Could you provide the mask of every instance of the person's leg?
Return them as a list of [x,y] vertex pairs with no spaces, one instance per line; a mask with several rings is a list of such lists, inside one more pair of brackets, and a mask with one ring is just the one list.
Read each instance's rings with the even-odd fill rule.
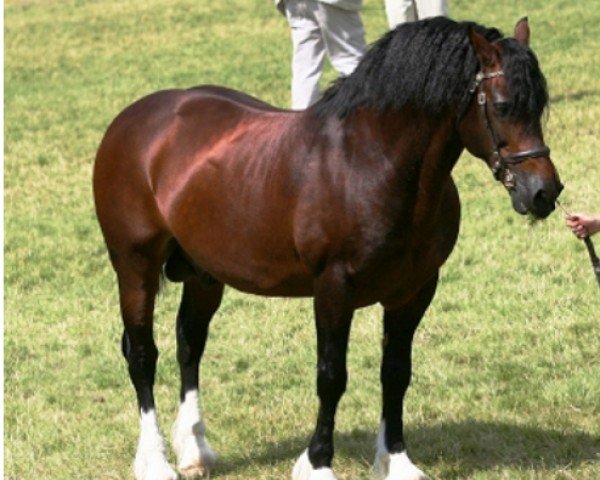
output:
[[447,0],[416,0],[417,13],[419,19],[423,19],[431,17],[440,16],[448,16],[448,5]]
[[322,33],[315,17],[315,10],[318,3],[314,0],[285,0],[286,15],[290,27],[293,46],[292,71],[292,108],[302,110],[313,104],[320,96],[319,84],[325,52],[325,46],[322,39]]
[[345,10],[335,6],[327,4],[318,3],[317,18],[322,31],[326,49],[331,62],[336,71],[341,75],[346,76],[350,75],[354,70],[362,58],[366,50],[365,34],[361,18],[359,12]]
[[394,28],[399,24],[417,20],[416,6],[415,5],[414,0],[385,0],[385,7],[386,15],[390,29]]

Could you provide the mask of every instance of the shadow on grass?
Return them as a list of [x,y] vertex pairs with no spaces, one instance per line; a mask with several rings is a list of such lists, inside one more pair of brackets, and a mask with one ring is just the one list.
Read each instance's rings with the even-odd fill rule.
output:
[[[536,427],[474,421],[467,421],[414,427],[407,432],[406,437],[412,459],[425,470],[430,469],[441,473],[441,478],[464,478],[476,472],[505,468],[533,470],[571,469],[585,463],[597,461],[600,455],[600,438],[583,433],[569,433]],[[222,458],[214,473],[214,477],[234,473],[241,473],[247,466],[274,465],[280,462],[289,462],[290,468],[298,455],[307,447],[309,434],[259,446],[246,445],[247,456]],[[351,432],[338,432],[335,437],[337,458],[350,458],[370,464],[373,459],[375,448],[375,431],[358,430]]]
[[460,478],[476,472],[504,468],[514,468],[538,471],[543,470],[569,469],[598,459],[600,452],[600,438],[579,432],[565,432],[539,427],[467,420],[462,422],[421,426],[407,433],[407,440],[415,461],[425,466],[440,467],[450,477]]

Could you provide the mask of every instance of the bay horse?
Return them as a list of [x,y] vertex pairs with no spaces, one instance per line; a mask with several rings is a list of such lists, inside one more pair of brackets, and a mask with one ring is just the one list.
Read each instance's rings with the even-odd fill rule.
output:
[[220,305],[224,285],[258,295],[313,298],[317,337],[317,394],[320,401],[315,433],[293,468],[293,480],[332,480],[334,416],[347,381],[346,358],[353,310],[379,302],[383,307],[384,338],[381,369],[382,409],[376,456],[376,471],[387,480],[409,480],[427,478],[409,459],[403,433],[403,399],[411,378],[411,347],[413,335],[436,290],[439,270],[452,250],[459,230],[460,202],[451,172],[463,149],[484,160],[509,193],[515,211],[543,219],[551,213],[562,187],[542,135],[541,118],[548,101],[546,82],[529,44],[530,31],[526,17],[516,24],[513,39],[478,24],[437,18],[402,25],[375,42],[353,74],[332,84],[320,101],[305,111],[283,111],[237,91],[215,86],[155,92],[128,107],[110,124],[97,153],[93,182],[97,215],[117,278],[124,329],[122,348],[139,404],[141,431],[133,469],[138,480],[177,479],[158,426],[153,391],[158,352],[153,339],[153,310],[161,275],[184,286],[176,323],[177,353],[181,377],[180,405],[172,436],[179,471],[187,477],[201,476],[211,468],[216,456],[207,443],[199,402],[199,367],[211,319]]

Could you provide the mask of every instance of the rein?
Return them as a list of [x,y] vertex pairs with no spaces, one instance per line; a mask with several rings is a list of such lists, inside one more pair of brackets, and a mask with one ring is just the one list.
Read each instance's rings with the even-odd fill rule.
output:
[[[582,238],[586,246],[595,275],[600,287],[600,260],[597,255],[595,251],[594,245],[590,237],[588,236]],[[556,203],[563,211],[567,216],[571,216],[571,214],[563,205],[557,198]]]
[[585,244],[590,258],[595,275],[600,287],[600,260],[597,255],[595,251],[594,245],[592,242],[591,238],[588,236],[583,238]]
[[477,74],[473,83],[469,91],[470,94],[477,92],[477,100],[485,127],[489,134],[493,146],[492,155],[492,163],[491,168],[495,179],[503,184],[506,189],[511,190],[515,187],[515,178],[509,166],[518,164],[530,158],[542,157],[546,157],[550,155],[550,148],[544,145],[538,148],[530,149],[504,155],[501,152],[500,142],[490,122],[487,104],[487,96],[483,89],[483,84],[484,80],[496,78],[504,75],[504,71],[500,70],[492,72],[486,73],[481,71]]

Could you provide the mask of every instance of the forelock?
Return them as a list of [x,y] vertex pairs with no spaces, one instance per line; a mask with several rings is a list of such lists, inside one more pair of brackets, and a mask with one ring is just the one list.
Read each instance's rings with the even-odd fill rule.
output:
[[512,105],[511,115],[522,120],[528,119],[535,120],[540,118],[548,104],[548,93],[546,80],[539,66],[538,60],[532,50],[512,38],[499,40],[502,53],[502,64]]

